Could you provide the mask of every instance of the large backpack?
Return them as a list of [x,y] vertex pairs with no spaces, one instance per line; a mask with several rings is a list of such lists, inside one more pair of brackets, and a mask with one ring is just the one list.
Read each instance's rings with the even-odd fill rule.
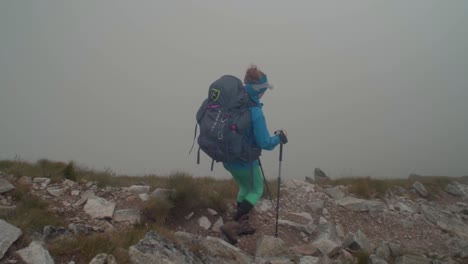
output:
[[253,136],[251,116],[249,108],[257,105],[250,97],[245,90],[241,80],[233,76],[225,75],[212,83],[209,88],[208,95],[200,107],[196,115],[196,119],[200,129],[200,133],[197,141],[199,145],[197,163],[200,163],[200,149],[210,157],[212,158],[212,170],[214,161],[219,162],[230,162],[238,160],[251,162],[259,158],[262,149],[252,144],[252,140],[245,135]]

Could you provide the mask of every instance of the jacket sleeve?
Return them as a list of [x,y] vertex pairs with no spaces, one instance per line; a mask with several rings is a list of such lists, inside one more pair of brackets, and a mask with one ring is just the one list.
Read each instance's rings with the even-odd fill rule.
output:
[[280,139],[278,135],[275,135],[271,137],[267,127],[264,115],[262,109],[259,107],[254,107],[250,109],[251,113],[254,137],[256,145],[262,149],[268,150],[272,150],[280,143]]

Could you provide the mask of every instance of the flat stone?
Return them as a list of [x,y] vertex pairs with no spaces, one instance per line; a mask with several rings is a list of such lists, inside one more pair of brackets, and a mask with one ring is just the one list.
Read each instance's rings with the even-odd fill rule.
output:
[[247,253],[221,239],[209,236],[205,238],[201,238],[197,241],[197,245],[199,246],[204,258],[203,263],[227,263],[248,264],[253,263],[253,259]]
[[318,213],[318,211],[324,208],[325,204],[326,203],[322,200],[318,200],[320,201],[316,201],[306,204],[306,208],[310,210],[313,213]]
[[219,213],[214,210],[210,208],[207,208],[207,211],[209,215],[214,216],[218,214]]
[[72,190],[71,192],[71,196],[79,196],[80,195],[80,191],[78,190]]
[[277,223],[281,226],[292,228],[298,230],[298,231],[306,233],[310,235],[313,234],[314,229],[315,231],[315,226],[312,224],[302,224],[287,220],[279,219]]
[[22,231],[18,228],[1,219],[0,220],[0,259],[2,259],[4,255],[12,244],[22,235]]
[[53,196],[58,197],[64,194],[65,192],[68,188],[67,187],[61,188],[63,187],[48,187],[46,190],[47,192]]
[[327,238],[320,238],[316,240],[311,244],[311,245],[318,248],[324,257],[325,256],[331,257],[338,254],[341,248],[341,246]]
[[336,201],[337,204],[352,211],[361,212],[374,210],[372,211],[383,211],[384,207],[384,205],[382,202],[374,200],[367,200],[351,197],[346,197]]
[[140,211],[137,209],[124,209],[120,210],[117,210],[115,211],[113,216],[113,220],[117,222],[128,222],[132,224],[139,223],[140,221]]
[[16,188],[6,179],[2,177],[0,177],[0,194],[8,192],[14,189]]
[[54,264],[54,261],[50,254],[39,242],[35,241],[31,242],[29,246],[16,252],[20,257],[26,264]]
[[94,218],[112,218],[116,204],[114,202],[110,202],[102,198],[98,197],[88,198],[86,205],[84,207],[84,211]]
[[304,255],[316,256],[320,256],[321,254],[320,250],[317,247],[310,244],[303,244],[305,245],[300,245],[292,247],[292,250],[297,253]]
[[336,187],[326,188],[324,191],[325,193],[334,199],[338,200],[343,198],[345,197],[345,193],[340,189],[340,186],[334,186]]

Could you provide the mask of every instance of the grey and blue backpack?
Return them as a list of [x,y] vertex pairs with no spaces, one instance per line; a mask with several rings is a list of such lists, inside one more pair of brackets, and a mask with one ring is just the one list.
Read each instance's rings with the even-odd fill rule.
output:
[[[261,149],[253,144],[249,136],[253,135],[251,117],[249,108],[257,105],[250,97],[245,90],[241,80],[231,75],[224,75],[210,85],[207,98],[203,102],[196,114],[196,119],[197,123],[200,128],[200,133],[197,140],[199,147],[197,157],[197,163],[200,164],[200,149],[212,159],[212,170],[214,162],[231,162],[237,160],[251,162],[259,158],[261,154]],[[196,124],[194,139],[195,140],[197,132],[197,126]]]

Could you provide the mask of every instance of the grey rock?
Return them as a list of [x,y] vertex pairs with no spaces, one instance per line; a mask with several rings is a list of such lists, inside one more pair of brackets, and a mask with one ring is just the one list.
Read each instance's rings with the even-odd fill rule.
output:
[[293,260],[293,259],[286,257],[268,257],[262,258],[258,257],[260,258],[255,258],[255,264],[293,264],[298,263]]
[[396,259],[395,264],[431,264],[431,260],[423,256],[413,255],[402,255]]
[[282,226],[289,228],[292,228],[298,230],[298,231],[306,233],[310,235],[313,234],[314,231],[316,227],[311,223],[309,224],[302,224],[287,220],[279,219],[278,222],[279,225]]
[[83,224],[77,224],[71,223],[68,226],[68,228],[73,234],[78,235],[86,235],[94,231],[94,228],[91,226]]
[[415,213],[414,212],[414,210],[413,210],[408,206],[405,204],[401,202],[399,202],[394,205],[393,205],[395,209],[401,212]]
[[186,221],[187,220],[188,220],[192,218],[194,214],[194,212],[189,213],[187,216],[185,216]]
[[26,264],[54,264],[54,261],[50,254],[39,242],[35,241],[31,242],[29,246],[16,252],[20,257]]
[[218,217],[220,218],[213,224],[212,229],[212,230],[217,232],[221,232],[220,229],[223,224],[224,226],[224,223],[222,217]]
[[117,222],[128,222],[132,224],[139,223],[140,221],[140,211],[137,209],[120,209],[122,210],[117,210],[115,211],[113,216],[113,220]]
[[363,251],[367,253],[371,253],[372,251],[369,240],[367,238],[364,233],[360,230],[359,230],[355,233],[357,234],[350,233],[345,237],[341,245],[345,248],[349,248],[350,250],[357,251]]
[[448,193],[454,196],[461,197],[466,195],[466,194],[464,186],[457,182],[453,182],[448,184],[445,190]]
[[305,256],[299,259],[299,264],[319,264],[320,262],[320,258],[316,257],[309,256]]
[[207,208],[207,211],[209,215],[214,216],[218,214],[219,213],[214,210],[210,208]]
[[420,196],[421,194],[421,196],[426,198],[428,195],[428,193],[424,185],[421,183],[417,181],[415,182],[414,182],[412,186],[416,191]]
[[90,262],[89,264],[117,264],[117,262],[114,256],[110,254],[109,255],[104,253],[99,253],[101,254],[96,255]]
[[201,217],[197,220],[197,221],[200,227],[205,228],[203,229],[207,230],[211,227],[211,223],[207,217],[203,216]]
[[148,193],[150,189],[150,186],[140,185],[132,185],[127,189],[130,193],[137,194]]
[[319,224],[324,224],[328,223],[328,222],[322,215],[319,219]]
[[414,227],[414,225],[412,221],[407,219],[403,219],[399,221],[401,222],[401,223],[404,228],[409,229]]
[[316,182],[321,182],[328,181],[330,179],[321,169],[317,168],[315,168],[314,171],[314,178]]
[[257,241],[257,245],[255,255],[256,259],[258,257],[273,257],[286,256],[292,254],[289,250],[285,245],[285,244],[280,238],[276,238],[272,236],[264,235]]
[[70,194],[72,195],[70,196],[79,196],[80,195],[80,191],[78,190],[72,190]]
[[389,263],[385,260],[381,258],[374,254],[373,254],[369,256],[369,260],[368,264],[387,264]]
[[245,264],[252,263],[253,261],[252,257],[245,253],[245,252],[221,239],[208,236],[208,237],[199,239],[197,244],[200,248],[200,252],[203,257],[203,263],[217,264],[217,263],[240,264]]
[[140,194],[138,195],[142,202],[143,201],[148,201],[150,199],[149,194],[145,193]]
[[21,236],[22,232],[19,228],[16,227],[1,219],[0,220],[0,259],[2,259],[4,255],[12,244]]
[[49,184],[51,180],[49,178],[41,177],[37,177],[33,179],[33,188],[36,189],[45,189]]
[[66,228],[62,227],[49,226],[45,226],[43,229],[43,236],[45,240],[48,240],[53,239],[60,236],[65,236],[69,235],[69,231]]
[[46,190],[47,192],[53,196],[58,197],[62,195],[67,191],[68,187],[61,187],[56,186],[52,187],[48,187]]
[[348,209],[352,211],[362,212],[367,211],[383,211],[384,207],[385,207],[383,202],[378,201],[374,200],[367,200],[351,197],[346,197],[336,201],[337,205],[341,206]]
[[395,243],[388,243],[388,246],[390,250],[391,254],[392,257],[396,258],[402,255],[402,250],[400,245]]
[[175,190],[173,189],[167,189],[157,188],[151,193],[149,194],[150,198],[161,199],[165,199],[169,197],[175,193]]
[[93,198],[96,197],[95,192],[92,190],[88,190],[84,192],[81,195],[79,200],[75,202],[73,206],[76,207],[78,207],[84,204],[89,198]]
[[177,242],[186,247],[189,247],[194,244],[197,243],[198,237],[190,233],[181,231],[178,231],[174,233],[174,236]]
[[146,234],[144,238],[135,245],[131,246],[129,249],[130,262],[134,264],[146,263],[161,264],[181,264],[190,263],[199,264],[204,263],[185,247],[176,245],[160,235],[153,231],[151,231]]
[[287,214],[302,218],[304,222],[310,223],[308,222],[313,222],[313,218],[309,213],[305,212],[298,213],[296,212],[290,212]]
[[316,201],[306,204],[306,208],[312,212],[313,213],[320,213],[320,211],[324,208],[325,204],[326,203],[322,200],[318,200],[320,201]]
[[468,245],[464,247],[456,254],[456,255],[461,258],[466,259],[468,259]]
[[112,218],[116,204],[113,202],[108,201],[103,198],[98,197],[94,197],[92,198],[88,198],[86,205],[84,207],[84,211],[89,214],[92,218]]
[[0,177],[0,194],[8,192],[14,189],[16,188],[6,179],[2,177]]
[[383,242],[382,242],[380,246],[375,250],[375,254],[380,258],[386,260],[390,260],[392,253],[388,244],[389,243]]
[[345,193],[340,189],[340,186],[334,186],[336,187],[326,188],[324,191],[325,193],[334,199],[338,200],[343,198],[345,197]]
[[326,256],[331,257],[336,255],[340,252],[341,246],[327,238],[320,238],[316,240],[311,244],[311,245],[319,249],[323,256]]
[[313,178],[309,176],[305,176],[305,182],[312,184],[316,183],[315,182]]

